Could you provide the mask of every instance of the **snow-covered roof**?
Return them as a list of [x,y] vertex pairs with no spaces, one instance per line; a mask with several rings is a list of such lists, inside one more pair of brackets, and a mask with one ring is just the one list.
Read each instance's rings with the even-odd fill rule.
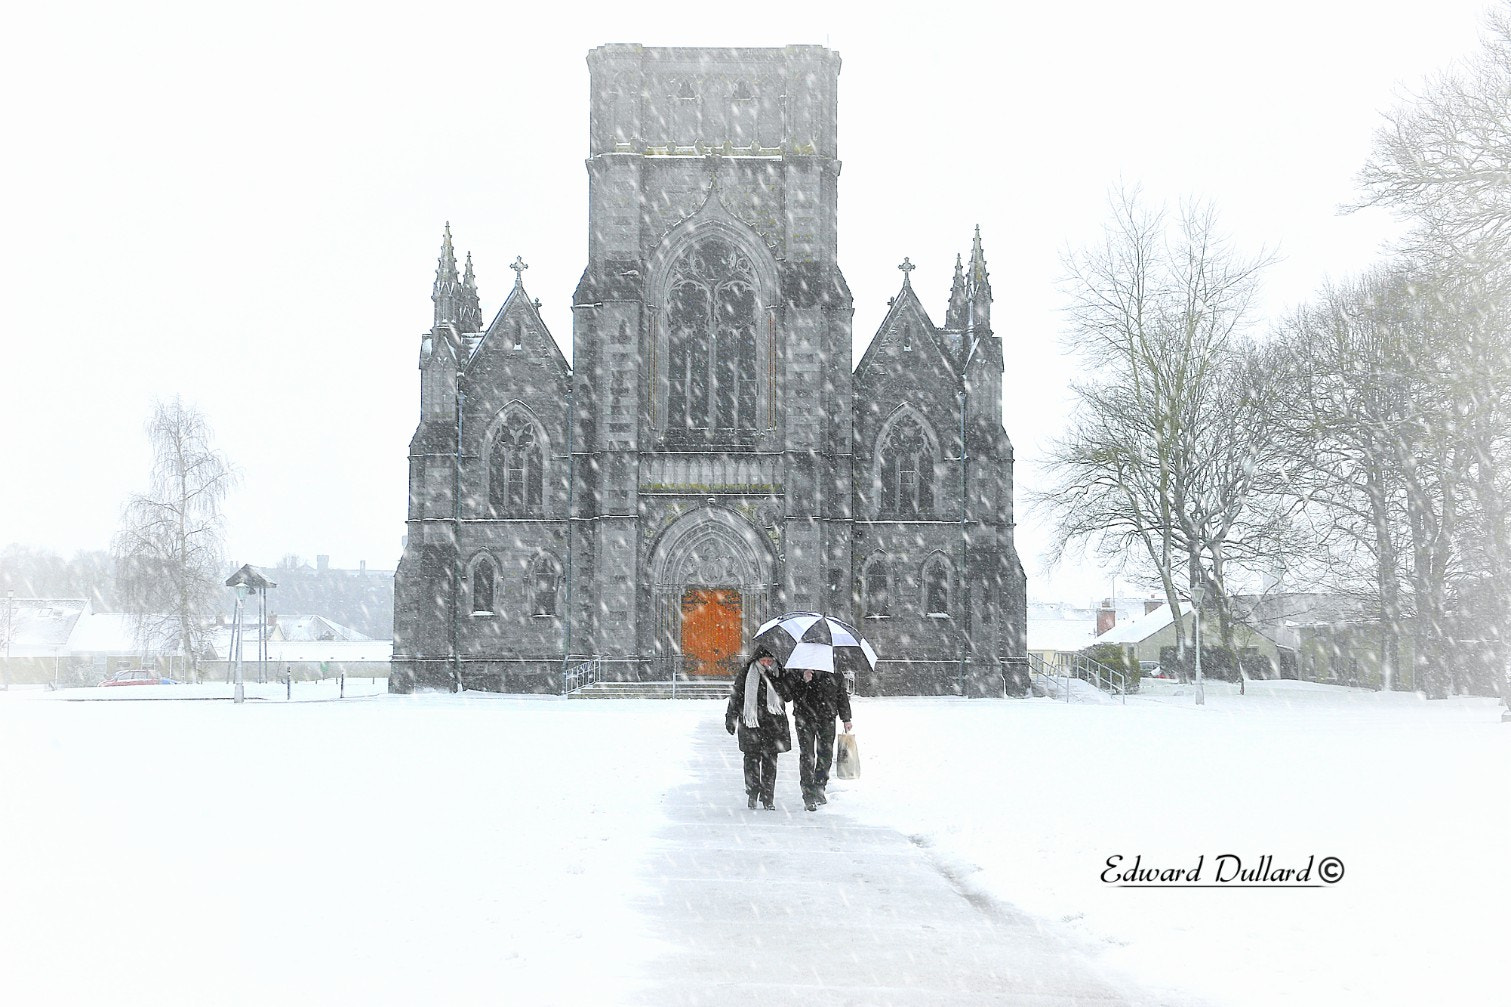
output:
[[1169,604],[1162,604],[1151,612],[1125,623],[1119,623],[1096,639],[1096,643],[1133,644],[1140,643],[1156,633],[1172,625],[1174,621]]
[[1032,651],[1051,651],[1072,653],[1089,646],[1094,642],[1095,619],[1038,619],[1030,617],[1027,621],[1027,650]]
[[1095,609],[1089,606],[1065,602],[1048,602],[1028,601],[1027,606],[1027,617],[1030,621],[1037,620],[1072,620],[1095,621]]
[[370,638],[357,631],[317,615],[302,615],[300,616],[279,616],[272,635],[282,640],[291,641],[317,641],[328,640],[363,641]]
[[[392,640],[372,640],[353,630],[319,616],[291,616],[280,616],[275,625],[269,626],[264,637],[270,660],[293,662],[343,661],[386,661],[391,658]],[[212,646],[216,659],[227,659],[231,652],[232,630],[231,626],[217,626],[212,633]],[[244,661],[255,659],[259,644],[257,621],[254,617],[245,628],[242,647]]]
[[[124,613],[91,613],[78,620],[67,642],[67,652],[76,655],[121,655],[141,652],[141,647],[137,639],[131,617]],[[159,634],[157,650],[173,649],[173,634],[170,630]]]
[[0,613],[0,631],[4,630],[8,621],[11,636],[8,649],[9,656],[16,658],[55,655],[66,646],[75,624],[90,608],[86,599],[56,599],[12,598],[7,601],[7,609]]

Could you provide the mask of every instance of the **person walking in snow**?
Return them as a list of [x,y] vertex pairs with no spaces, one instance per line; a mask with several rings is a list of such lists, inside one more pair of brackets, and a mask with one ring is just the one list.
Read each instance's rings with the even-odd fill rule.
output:
[[800,669],[790,669],[793,710],[799,746],[799,767],[800,781],[806,811],[816,811],[818,805],[828,803],[825,793],[835,747],[835,718],[839,717],[847,733],[852,729],[852,714],[848,693],[842,676],[838,673]]
[[755,809],[758,798],[766,810],[774,810],[774,792],[778,754],[792,750],[791,733],[785,704],[792,694],[771,654],[760,650],[735,678],[726,709],[725,723],[728,733],[737,735],[740,750],[743,754],[744,778],[748,808]]

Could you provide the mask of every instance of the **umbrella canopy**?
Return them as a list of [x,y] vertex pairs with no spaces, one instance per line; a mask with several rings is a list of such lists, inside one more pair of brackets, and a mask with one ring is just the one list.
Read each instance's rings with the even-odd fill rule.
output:
[[853,674],[862,670],[873,671],[877,660],[876,652],[857,630],[842,621],[813,612],[793,612],[782,615],[763,624],[754,635],[754,646],[768,650],[783,667]]

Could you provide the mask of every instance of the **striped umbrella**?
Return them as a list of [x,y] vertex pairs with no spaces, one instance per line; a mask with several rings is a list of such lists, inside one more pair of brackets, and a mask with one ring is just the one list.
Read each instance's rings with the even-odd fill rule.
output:
[[783,667],[842,673],[853,676],[856,672],[874,670],[877,660],[876,652],[857,630],[842,621],[813,612],[793,612],[782,615],[763,624],[754,635],[754,647],[768,650]]

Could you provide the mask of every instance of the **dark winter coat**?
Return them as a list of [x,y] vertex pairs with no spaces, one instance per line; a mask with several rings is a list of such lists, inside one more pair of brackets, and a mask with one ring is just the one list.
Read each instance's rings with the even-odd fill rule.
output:
[[803,682],[803,670],[792,669],[787,674],[792,693],[793,715],[799,722],[832,723],[837,714],[841,722],[850,722],[852,718],[850,703],[842,675],[835,673],[815,671],[811,682]]
[[774,688],[778,697],[785,701],[791,699],[789,684],[776,665],[760,677],[757,700],[758,724],[756,728],[747,727],[743,721],[747,672],[751,665],[747,664],[736,675],[726,709],[726,729],[737,734],[741,753],[783,753],[792,750],[792,739],[790,722],[785,710],[781,715],[772,714],[767,707],[768,690]]

